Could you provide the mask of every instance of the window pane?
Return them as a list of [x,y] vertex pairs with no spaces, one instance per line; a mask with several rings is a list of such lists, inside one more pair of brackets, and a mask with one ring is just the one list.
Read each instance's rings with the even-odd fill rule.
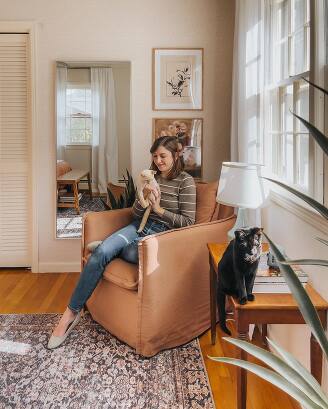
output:
[[282,129],[284,132],[288,132],[292,133],[293,131],[293,116],[290,111],[293,111],[293,87],[291,84],[290,86],[282,88],[282,111],[283,109],[282,116]]
[[306,69],[306,62],[305,43],[305,34],[304,29],[301,29],[292,36],[291,41],[292,52],[291,59],[291,75],[296,75],[305,71]]
[[307,0],[293,0],[291,5],[292,11],[292,31],[295,31],[302,27],[303,27],[306,22],[307,16],[306,10],[307,4]]
[[296,136],[297,150],[297,154],[298,158],[297,165],[297,184],[298,184],[304,187],[304,189],[308,189],[309,185],[309,134],[300,134]]
[[277,82],[283,79],[288,78],[288,4],[287,0],[281,1],[275,0],[273,10],[273,22],[274,32],[273,39],[274,45],[273,49],[272,62],[274,67],[273,72],[274,81]]
[[[297,134],[296,139],[296,173],[297,171],[296,179],[296,183],[304,187],[304,189],[308,189],[309,177],[309,136],[307,128],[297,119],[295,122],[295,127],[297,132],[302,132]],[[303,118],[307,120],[309,119],[309,84],[303,81],[300,81],[297,86],[296,99],[296,113]]]
[[293,150],[293,134],[284,134],[283,137],[283,175],[282,175],[289,183],[293,183],[293,166],[294,160],[293,155],[294,157]]
[[83,118],[71,118],[71,129],[85,129],[85,119]]

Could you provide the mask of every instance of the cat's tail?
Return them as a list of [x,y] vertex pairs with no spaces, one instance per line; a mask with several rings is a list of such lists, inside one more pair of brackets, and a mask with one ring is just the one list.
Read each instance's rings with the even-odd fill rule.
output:
[[151,210],[151,206],[148,206],[144,213],[138,230],[137,231],[139,234],[142,231],[145,226],[149,216]]
[[218,283],[217,294],[217,300],[219,316],[219,320],[220,326],[223,331],[230,336],[231,336],[231,331],[227,328],[226,323],[226,315],[225,306],[226,296],[222,289],[220,285],[220,283]]

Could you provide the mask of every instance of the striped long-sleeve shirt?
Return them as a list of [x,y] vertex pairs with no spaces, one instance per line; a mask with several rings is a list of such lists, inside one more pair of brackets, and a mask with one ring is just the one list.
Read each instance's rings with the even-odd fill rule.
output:
[[[159,175],[156,179],[159,185],[161,193],[160,206],[165,210],[163,215],[161,216],[151,211],[149,218],[162,223],[166,225],[170,228],[178,228],[194,224],[195,223],[196,201],[196,187],[193,177],[183,171],[175,178],[171,180],[166,179]],[[136,198],[133,208],[134,217],[141,219],[145,210]]]

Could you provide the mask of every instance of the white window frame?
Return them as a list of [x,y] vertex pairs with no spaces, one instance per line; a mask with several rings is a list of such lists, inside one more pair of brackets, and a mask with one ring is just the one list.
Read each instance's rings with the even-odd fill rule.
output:
[[[283,136],[285,132],[282,125],[283,91],[288,86],[293,85],[293,112],[297,112],[296,107],[296,92],[303,77],[311,79],[310,71],[309,67],[313,65],[312,56],[308,54],[307,50],[312,48],[312,36],[310,36],[310,25],[312,20],[309,15],[313,15],[310,9],[310,1],[306,0],[306,7],[305,20],[303,26],[295,30],[292,23],[293,19],[292,13],[293,5],[295,0],[283,0],[288,10],[288,25],[287,36],[279,40],[281,42],[287,42],[287,57],[288,77],[278,81],[276,73],[272,71],[273,64],[271,58],[269,58],[268,72],[267,83],[269,78],[276,81],[265,86],[265,96],[264,98],[266,110],[269,106],[269,93],[276,90],[278,97],[278,109],[279,115],[276,126],[277,132],[272,132],[269,128],[269,118],[268,113],[266,114],[264,131],[266,136],[264,139],[264,153],[265,163],[274,175],[280,178],[284,178],[283,165],[284,161],[282,156],[283,152]],[[292,71],[293,67],[293,51],[292,42],[294,37],[300,30],[304,30],[304,54],[305,58],[304,71],[295,75]],[[292,132],[293,146],[293,175],[292,180],[286,180],[287,183],[292,184],[297,188],[304,191],[304,187],[299,184],[298,172],[299,166],[299,159],[297,155],[298,145],[297,140],[299,133],[298,118],[293,118],[293,128]],[[314,175],[313,142],[311,137],[309,137],[309,166],[308,185],[307,194],[313,194],[314,190]],[[273,17],[270,17],[270,31],[265,35],[269,35],[271,47],[276,50],[278,42],[273,42],[275,27],[273,23]],[[273,137],[277,137],[277,156],[273,157],[273,142]],[[266,5],[271,16],[272,16],[274,0],[270,0]],[[311,121],[311,109],[308,115]],[[309,97],[311,101],[311,91],[309,91]],[[311,26],[311,32],[314,32],[312,25]]]
[[[92,129],[91,132],[91,138],[90,142],[80,142],[82,141],[75,142],[71,140],[71,136],[69,135],[68,134],[71,129],[70,127],[68,131],[67,124],[66,126],[66,146],[92,146]],[[69,82],[68,84],[67,82],[67,89],[91,89],[91,84],[73,82]],[[84,114],[80,113],[76,114],[67,114],[67,111],[66,113],[66,123],[69,119],[70,120],[73,118],[80,118],[91,119],[91,123],[92,121],[92,114]],[[67,105],[66,108],[67,110]]]

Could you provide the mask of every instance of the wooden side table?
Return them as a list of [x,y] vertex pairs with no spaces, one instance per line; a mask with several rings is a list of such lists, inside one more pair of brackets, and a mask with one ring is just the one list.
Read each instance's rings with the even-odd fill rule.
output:
[[[265,327],[269,324],[304,324],[304,320],[292,295],[290,294],[256,294],[255,300],[244,305],[240,305],[234,297],[228,296],[234,316],[236,329],[239,339],[248,340],[249,324],[261,324]],[[217,307],[216,294],[218,270],[218,263],[222,256],[226,248],[228,243],[208,243],[210,271],[210,290],[211,338],[213,346],[216,341],[216,317]],[[310,346],[311,374],[321,383],[322,375],[322,350],[313,335],[311,333]],[[327,316],[328,304],[308,283],[306,290],[310,297],[317,311],[322,324],[325,329],[327,325]],[[246,370],[237,367],[237,409],[246,409],[247,385],[247,375]],[[237,358],[247,360],[247,353],[237,347]]]
[[82,178],[87,177],[88,183],[88,189],[91,200],[92,198],[92,193],[90,175],[89,171],[75,169],[62,175],[57,178],[57,190],[62,185],[72,185],[74,194],[74,203],[57,203],[58,207],[68,208],[73,207],[76,209],[78,214],[80,214],[79,202],[78,193],[78,185]]

